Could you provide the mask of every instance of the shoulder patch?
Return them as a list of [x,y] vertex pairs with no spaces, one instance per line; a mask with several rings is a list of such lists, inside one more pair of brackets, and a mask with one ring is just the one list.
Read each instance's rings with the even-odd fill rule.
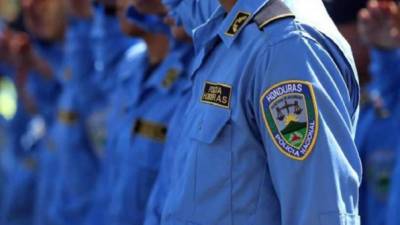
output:
[[313,87],[310,82],[292,80],[279,83],[266,90],[261,97],[260,104],[265,124],[274,143],[281,152],[292,159],[299,160],[305,160],[311,153],[315,145],[318,134],[319,124],[318,110]]
[[252,14],[245,12],[238,12],[236,16],[228,30],[226,31],[226,35],[231,36],[235,36],[241,29],[246,23]]

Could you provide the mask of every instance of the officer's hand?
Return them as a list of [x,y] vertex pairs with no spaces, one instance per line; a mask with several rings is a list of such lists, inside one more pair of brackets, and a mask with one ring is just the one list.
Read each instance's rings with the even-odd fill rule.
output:
[[9,39],[9,34],[8,30],[4,30],[1,34],[0,32],[0,61],[5,61],[5,62],[9,61],[9,50],[8,45],[9,47],[9,43],[10,37]]
[[380,48],[389,49],[400,47],[400,13],[399,6],[393,1],[371,1],[366,8],[361,10],[359,14],[358,25],[361,36],[366,43],[372,47],[376,47]]
[[12,64],[16,67],[17,70],[21,70],[26,71],[34,70],[46,78],[50,79],[52,76],[52,71],[48,63],[41,58],[39,56],[33,49],[31,41],[29,37],[26,33],[22,32],[13,32],[11,39],[9,43],[9,51],[11,59]]
[[21,67],[24,68],[28,68],[32,67],[33,63],[33,53],[31,43],[29,36],[25,33],[21,32],[13,32],[12,35],[11,39],[8,46],[10,55],[13,65],[19,68]]
[[37,105],[36,103],[30,95],[27,89],[27,82],[29,74],[28,70],[26,70],[26,68],[19,67],[21,68],[16,68],[16,78],[15,80],[16,88],[19,98],[20,96],[21,101],[25,108],[25,110],[31,114],[36,114],[37,112]]

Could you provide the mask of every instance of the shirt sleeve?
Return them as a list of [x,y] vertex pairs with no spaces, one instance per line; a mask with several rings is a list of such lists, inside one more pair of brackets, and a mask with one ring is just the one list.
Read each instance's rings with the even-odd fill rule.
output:
[[354,140],[355,121],[352,116],[354,108],[351,103],[351,97],[344,79],[331,55],[314,40],[299,36],[295,36],[271,46],[257,58],[264,61],[257,64],[259,68],[255,69],[251,100],[252,110],[256,115],[257,124],[267,156],[267,162],[273,185],[280,203],[282,225],[357,225],[361,223],[358,214],[358,189],[360,185],[362,168]]

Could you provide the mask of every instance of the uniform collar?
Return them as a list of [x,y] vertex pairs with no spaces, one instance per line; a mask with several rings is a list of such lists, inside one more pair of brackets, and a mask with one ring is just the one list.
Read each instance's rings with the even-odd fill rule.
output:
[[227,15],[223,21],[218,32],[219,36],[227,47],[230,47],[239,35],[243,29],[253,18],[270,0],[238,0],[232,9]]
[[195,48],[196,53],[197,53],[212,40],[216,38],[218,34],[218,30],[221,24],[221,20],[222,22],[226,13],[224,9],[220,6],[219,6],[207,22],[203,24],[196,28],[193,32],[193,37]]

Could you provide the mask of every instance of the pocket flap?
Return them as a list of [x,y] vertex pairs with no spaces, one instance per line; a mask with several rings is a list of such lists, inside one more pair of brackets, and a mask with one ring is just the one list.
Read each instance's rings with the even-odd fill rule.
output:
[[[203,112],[197,112],[198,114],[194,116],[193,123],[190,130],[190,137],[196,140],[209,144],[213,143],[221,132],[230,119],[230,111],[225,109],[213,108],[207,110]],[[194,110],[191,114],[197,114]]]

